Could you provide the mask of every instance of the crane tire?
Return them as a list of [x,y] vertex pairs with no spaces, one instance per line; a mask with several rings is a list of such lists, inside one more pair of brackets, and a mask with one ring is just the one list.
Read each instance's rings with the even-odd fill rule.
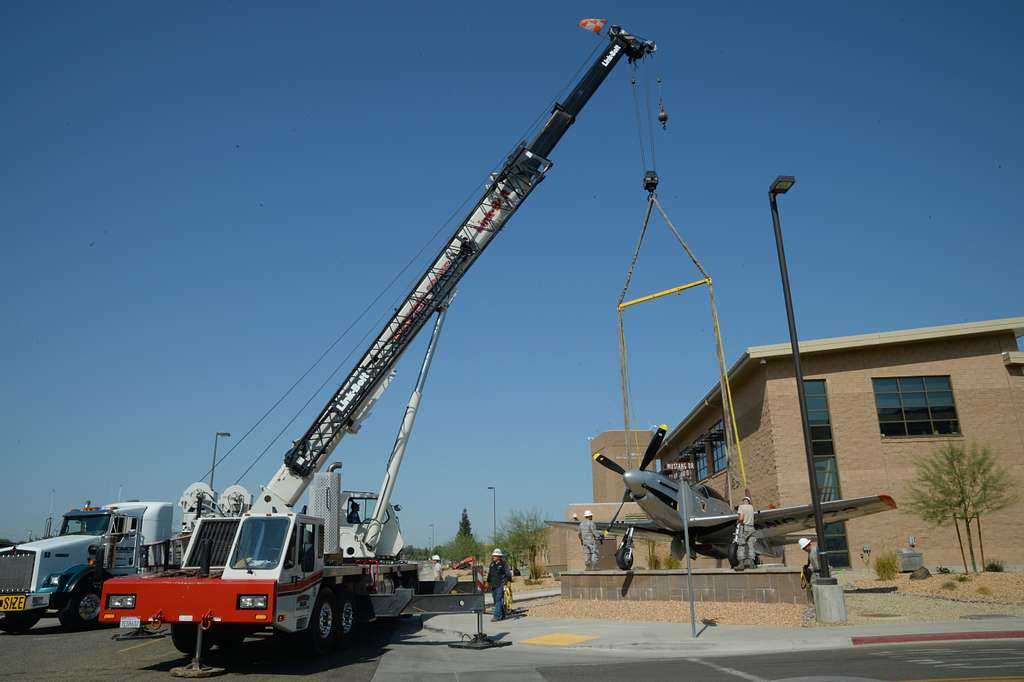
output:
[[[194,656],[196,649],[196,631],[197,625],[194,623],[171,623],[171,637],[172,643],[178,651],[189,656]],[[206,654],[209,650],[212,643],[210,638],[207,633],[204,633],[202,648],[202,654]]]
[[322,655],[331,651],[335,643],[337,634],[338,618],[337,600],[333,588],[327,585],[321,585],[310,619],[305,630],[300,633],[310,653],[314,655]]
[[348,648],[359,633],[359,617],[356,606],[352,597],[348,592],[339,590],[335,593],[337,604],[337,622],[335,638],[337,645],[341,648]]

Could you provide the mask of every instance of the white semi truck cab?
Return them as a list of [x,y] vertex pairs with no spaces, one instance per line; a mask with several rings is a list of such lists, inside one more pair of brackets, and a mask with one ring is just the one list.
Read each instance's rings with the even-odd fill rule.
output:
[[171,538],[173,505],[166,502],[121,502],[98,507],[88,506],[68,511],[63,517],[59,534],[53,537],[0,549],[0,631],[23,632],[33,627],[48,610],[55,610],[63,627],[74,628],[95,624],[100,610],[100,596],[103,582],[111,577],[136,574],[144,560],[144,547]]

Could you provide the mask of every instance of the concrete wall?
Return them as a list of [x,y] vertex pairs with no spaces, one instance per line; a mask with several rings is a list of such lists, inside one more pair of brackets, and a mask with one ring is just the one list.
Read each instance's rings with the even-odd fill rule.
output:
[[[562,597],[566,599],[651,601],[689,601],[687,575],[685,571],[640,571],[626,572],[616,571],[563,574],[561,578]],[[693,572],[694,601],[713,602],[795,603],[804,605],[807,601],[807,592],[800,587],[800,572],[796,569],[760,569],[738,573],[728,569],[706,569]]]

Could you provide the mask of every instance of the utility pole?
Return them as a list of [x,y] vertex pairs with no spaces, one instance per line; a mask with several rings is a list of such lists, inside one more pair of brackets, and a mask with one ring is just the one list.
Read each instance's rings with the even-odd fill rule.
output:
[[488,489],[492,491],[492,544],[497,545],[496,534],[496,486],[488,486]]

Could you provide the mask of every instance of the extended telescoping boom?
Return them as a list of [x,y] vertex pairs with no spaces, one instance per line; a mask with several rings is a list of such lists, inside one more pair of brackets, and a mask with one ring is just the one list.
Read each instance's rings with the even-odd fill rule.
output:
[[596,59],[563,103],[556,104],[545,125],[531,142],[518,145],[499,172],[494,174],[487,188],[359,361],[309,427],[286,454],[284,463],[254,502],[253,511],[262,512],[290,509],[302,496],[316,472],[324,466],[336,446],[346,433],[355,433],[389,383],[393,366],[427,321],[451,294],[460,280],[542,179],[552,163],[547,158],[585,105],[618,61],[624,57],[631,62],[655,51],[655,43],[638,39],[616,25],[608,30],[610,44]]
[[[656,50],[653,42],[639,40],[616,26],[609,29],[610,44],[603,49],[564,102],[557,105],[535,139],[518,145],[458,227],[308,429],[286,453],[285,462],[254,502],[252,510],[237,516],[199,518],[183,555],[181,572],[133,578],[118,578],[104,583],[100,621],[128,628],[169,623],[174,646],[184,653],[202,652],[205,642],[228,647],[253,632],[269,627],[282,633],[301,633],[314,652],[322,653],[352,637],[358,620],[414,614],[483,612],[483,593],[453,594],[454,577],[442,584],[420,579],[417,564],[400,561],[402,543],[391,495],[446,310],[462,277],[541,180],[552,164],[547,157],[616,63],[624,57],[633,62]],[[393,377],[395,363],[435,312],[438,319],[379,494],[342,491],[337,471],[320,472],[343,435],[357,431]],[[292,510],[310,485],[313,514]],[[366,520],[359,520],[355,500],[376,507]],[[342,516],[347,504],[351,514]]]

